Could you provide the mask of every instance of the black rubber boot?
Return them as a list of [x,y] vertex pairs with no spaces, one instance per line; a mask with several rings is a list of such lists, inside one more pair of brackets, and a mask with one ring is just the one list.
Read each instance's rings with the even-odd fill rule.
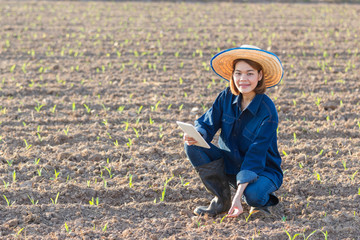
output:
[[197,215],[203,215],[207,214],[210,216],[214,216],[221,213],[226,212],[230,209],[231,205],[231,194],[228,181],[224,169],[224,163],[223,159],[219,159],[210,163],[196,167],[195,168],[207,190],[215,196],[208,207],[204,206],[197,207],[193,212]]

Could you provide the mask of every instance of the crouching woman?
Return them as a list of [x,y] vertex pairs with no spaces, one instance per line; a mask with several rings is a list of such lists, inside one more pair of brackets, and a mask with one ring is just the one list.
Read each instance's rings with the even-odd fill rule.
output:
[[[203,148],[195,145],[196,141],[184,133],[185,151],[187,156],[197,172],[205,187],[214,197],[208,206],[199,206],[193,211],[197,215],[207,214],[211,216],[227,212],[229,217],[236,217],[243,212],[242,200],[251,207],[250,212],[259,211],[270,213],[271,207],[277,205],[279,201],[274,193],[282,185],[283,175],[281,168],[281,159],[277,145],[278,115],[273,101],[265,94],[266,88],[273,87],[279,83],[283,75],[283,70],[281,62],[275,54],[249,45],[244,45],[237,48],[228,49],[217,54],[211,59],[211,66],[215,73],[230,82],[230,87],[223,90],[217,97],[211,108],[195,122],[195,126],[198,131],[210,145],[210,149]],[[221,131],[217,147],[211,143],[214,136],[220,128]],[[231,202],[230,186],[237,190]]]

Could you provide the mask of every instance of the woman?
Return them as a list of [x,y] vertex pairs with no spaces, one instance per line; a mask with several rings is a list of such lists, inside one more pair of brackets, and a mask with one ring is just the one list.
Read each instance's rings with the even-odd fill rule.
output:
[[[283,178],[281,167],[281,158],[277,146],[278,115],[274,104],[270,98],[264,94],[266,89],[275,86],[282,80],[283,70],[281,62],[275,54],[249,45],[244,45],[238,48],[229,49],[216,54],[211,60],[211,66],[216,74],[230,82],[230,87],[222,91],[218,96],[210,109],[195,122],[195,126],[198,131],[210,145],[210,149],[198,147],[194,139],[184,133],[185,151],[191,163],[195,168],[207,190],[215,196],[208,207],[204,206],[197,207],[194,212],[197,216],[206,214],[213,216],[221,213],[228,212],[228,217],[236,217],[244,211],[241,202],[242,198],[251,208],[250,213],[260,210],[271,214],[269,207],[277,205],[279,201],[274,193],[281,186]],[[219,128],[221,132],[219,139],[219,147],[210,143]],[[237,190],[232,202],[229,184]]]

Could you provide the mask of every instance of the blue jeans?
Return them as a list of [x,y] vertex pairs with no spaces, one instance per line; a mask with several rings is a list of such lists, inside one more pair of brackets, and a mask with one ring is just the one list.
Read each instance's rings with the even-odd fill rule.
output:
[[[277,189],[274,183],[268,178],[264,176],[259,176],[255,182],[248,184],[243,194],[243,198],[246,203],[250,206],[257,207],[267,206],[271,206],[276,205],[279,201],[277,197],[273,194]],[[208,149],[192,145],[192,146],[185,144],[185,152],[192,165],[196,167],[212,162],[224,157],[223,151],[214,145],[210,143],[210,149]],[[236,175],[227,174],[228,181],[231,187],[237,189],[236,179]],[[223,161],[226,161],[225,157]]]

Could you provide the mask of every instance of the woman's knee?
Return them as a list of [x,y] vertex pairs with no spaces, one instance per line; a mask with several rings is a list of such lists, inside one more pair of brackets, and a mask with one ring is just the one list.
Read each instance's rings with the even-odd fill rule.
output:
[[246,188],[244,192],[244,194],[245,200],[247,204],[253,207],[260,207],[265,206],[268,200],[269,196],[265,197],[267,196],[262,192],[256,191],[251,191],[251,189]]

